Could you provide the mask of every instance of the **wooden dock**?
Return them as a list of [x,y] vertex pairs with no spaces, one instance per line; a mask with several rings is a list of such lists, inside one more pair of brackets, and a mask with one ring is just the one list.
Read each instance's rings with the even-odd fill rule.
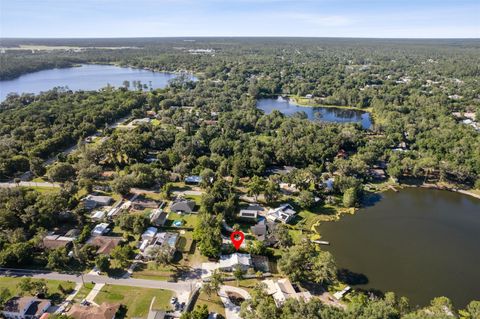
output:
[[317,244],[324,245],[329,245],[331,244],[327,241],[317,240],[312,240],[312,242]]

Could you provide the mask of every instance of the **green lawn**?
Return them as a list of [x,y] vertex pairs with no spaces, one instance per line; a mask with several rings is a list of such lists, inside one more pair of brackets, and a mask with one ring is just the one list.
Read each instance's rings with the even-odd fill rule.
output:
[[94,301],[100,304],[103,302],[120,303],[126,307],[126,318],[141,317],[147,317],[152,299],[155,297],[155,301],[152,307],[157,310],[170,310],[170,305],[169,301],[173,294],[171,291],[159,289],[152,289],[123,286],[118,286],[106,285],[97,295]]
[[[55,280],[46,280],[48,292],[49,296],[56,295],[57,298],[53,298],[55,299],[64,297],[63,293],[58,289],[60,284],[66,290],[70,290],[75,287],[75,283]],[[0,287],[9,289],[9,290],[12,295],[16,295],[20,293],[20,291],[17,286],[23,278],[13,277],[0,277]],[[34,279],[32,280],[36,281],[39,279]]]
[[191,200],[195,201],[196,205],[199,206],[201,205],[201,201],[202,195],[186,195],[185,198]]
[[198,218],[198,214],[184,214],[180,215],[180,214],[174,212],[170,212],[168,216],[168,218],[165,224],[166,226],[170,226],[173,222],[177,220],[182,220],[183,222],[183,226],[181,227],[195,227],[197,224]]
[[86,298],[86,297],[94,287],[94,284],[90,283],[85,283],[80,290],[76,295],[74,299],[75,302],[80,302],[84,299]]
[[21,188],[25,189],[32,190],[36,191],[40,193],[55,193],[60,191],[60,188],[54,187],[44,187],[40,186],[24,187],[22,186]]
[[146,266],[138,267],[134,272],[132,276],[134,278],[154,280],[163,280],[163,281],[171,279],[172,275],[174,274],[175,270],[174,266],[170,265],[158,265],[154,262],[149,262]]
[[211,297],[202,292],[201,292],[195,304],[195,306],[200,305],[207,305],[209,312],[214,312],[220,314],[225,318],[225,309],[223,304],[220,298],[217,294],[212,293]]

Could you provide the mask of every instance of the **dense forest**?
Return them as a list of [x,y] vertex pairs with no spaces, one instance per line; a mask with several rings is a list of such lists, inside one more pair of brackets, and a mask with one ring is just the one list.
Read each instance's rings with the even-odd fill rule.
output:
[[[453,112],[478,112],[480,101],[477,82],[480,71],[478,53],[480,49],[478,41],[430,40],[426,41],[318,39],[218,39],[186,39],[112,40],[63,40],[62,46],[75,46],[79,50],[35,51],[8,51],[1,55],[4,77],[30,71],[30,59],[35,69],[43,63],[45,68],[51,67],[50,61],[68,61],[104,63],[109,62],[156,70],[190,70],[200,75],[201,82],[187,85],[180,83],[165,92],[128,93],[107,91],[96,93],[53,93],[35,98],[30,96],[12,97],[2,103],[2,109],[12,109],[1,113],[2,145],[9,145],[0,152],[2,160],[1,178],[12,177],[16,172],[11,161],[17,159],[23,162],[16,170],[20,171],[27,166],[24,156],[45,158],[57,150],[75,142],[106,122],[112,121],[132,109],[168,109],[172,106],[193,106],[196,111],[186,115],[184,110],[172,109],[163,111],[176,126],[189,125],[186,136],[194,136],[194,131],[215,112],[219,112],[220,120],[216,135],[200,150],[191,152],[192,157],[213,154],[222,142],[227,149],[221,155],[230,159],[254,159],[259,161],[253,171],[247,162],[245,174],[258,173],[271,163],[298,166],[319,165],[331,161],[338,150],[343,149],[352,154],[347,164],[358,167],[378,164],[378,160],[387,161],[389,174],[394,177],[406,175],[424,176],[469,185],[475,184],[480,172],[479,134],[472,127],[459,124]],[[279,95],[302,97],[312,93],[314,103],[370,109],[375,123],[371,132],[362,132],[353,128],[300,124],[290,119],[278,120],[280,114],[264,117],[255,108],[255,100],[264,96]],[[60,45],[53,40],[9,40],[1,43],[5,46],[32,45]],[[64,105],[41,121],[33,113],[24,117],[31,110],[45,116],[43,110],[58,102]],[[356,130],[345,134],[356,137],[354,142],[339,139],[338,130]],[[270,150],[279,139],[288,154],[280,154],[282,150]],[[100,103],[108,104],[101,117],[91,121],[98,114]],[[39,129],[50,125],[55,122],[54,135]],[[234,152],[233,140],[238,144],[244,155]],[[255,150],[268,160],[248,156]],[[393,152],[397,145],[404,145],[405,151]],[[65,114],[72,111],[77,115],[66,120]],[[41,135],[32,139],[32,130]],[[124,94],[132,94],[131,98],[126,102]],[[58,101],[49,102],[58,94]],[[77,127],[74,131],[69,130],[70,125]],[[266,156],[273,151],[276,157]],[[299,140],[306,143],[290,143]],[[21,64],[16,59],[25,59]],[[321,138],[323,143],[314,143]]]

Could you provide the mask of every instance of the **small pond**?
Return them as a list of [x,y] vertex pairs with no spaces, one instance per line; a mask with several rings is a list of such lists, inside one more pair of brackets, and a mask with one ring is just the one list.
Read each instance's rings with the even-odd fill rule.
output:
[[277,110],[286,115],[290,116],[298,112],[304,112],[310,120],[340,123],[360,123],[364,129],[370,128],[372,124],[370,113],[358,110],[330,107],[306,107],[300,106],[282,97],[275,98],[267,98],[258,100],[257,107],[268,114],[275,110]]

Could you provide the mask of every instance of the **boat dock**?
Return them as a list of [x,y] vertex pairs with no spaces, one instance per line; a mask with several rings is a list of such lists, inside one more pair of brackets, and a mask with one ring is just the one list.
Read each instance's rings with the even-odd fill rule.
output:
[[317,240],[312,240],[312,242],[317,244],[324,245],[329,245],[331,244],[327,241]]

